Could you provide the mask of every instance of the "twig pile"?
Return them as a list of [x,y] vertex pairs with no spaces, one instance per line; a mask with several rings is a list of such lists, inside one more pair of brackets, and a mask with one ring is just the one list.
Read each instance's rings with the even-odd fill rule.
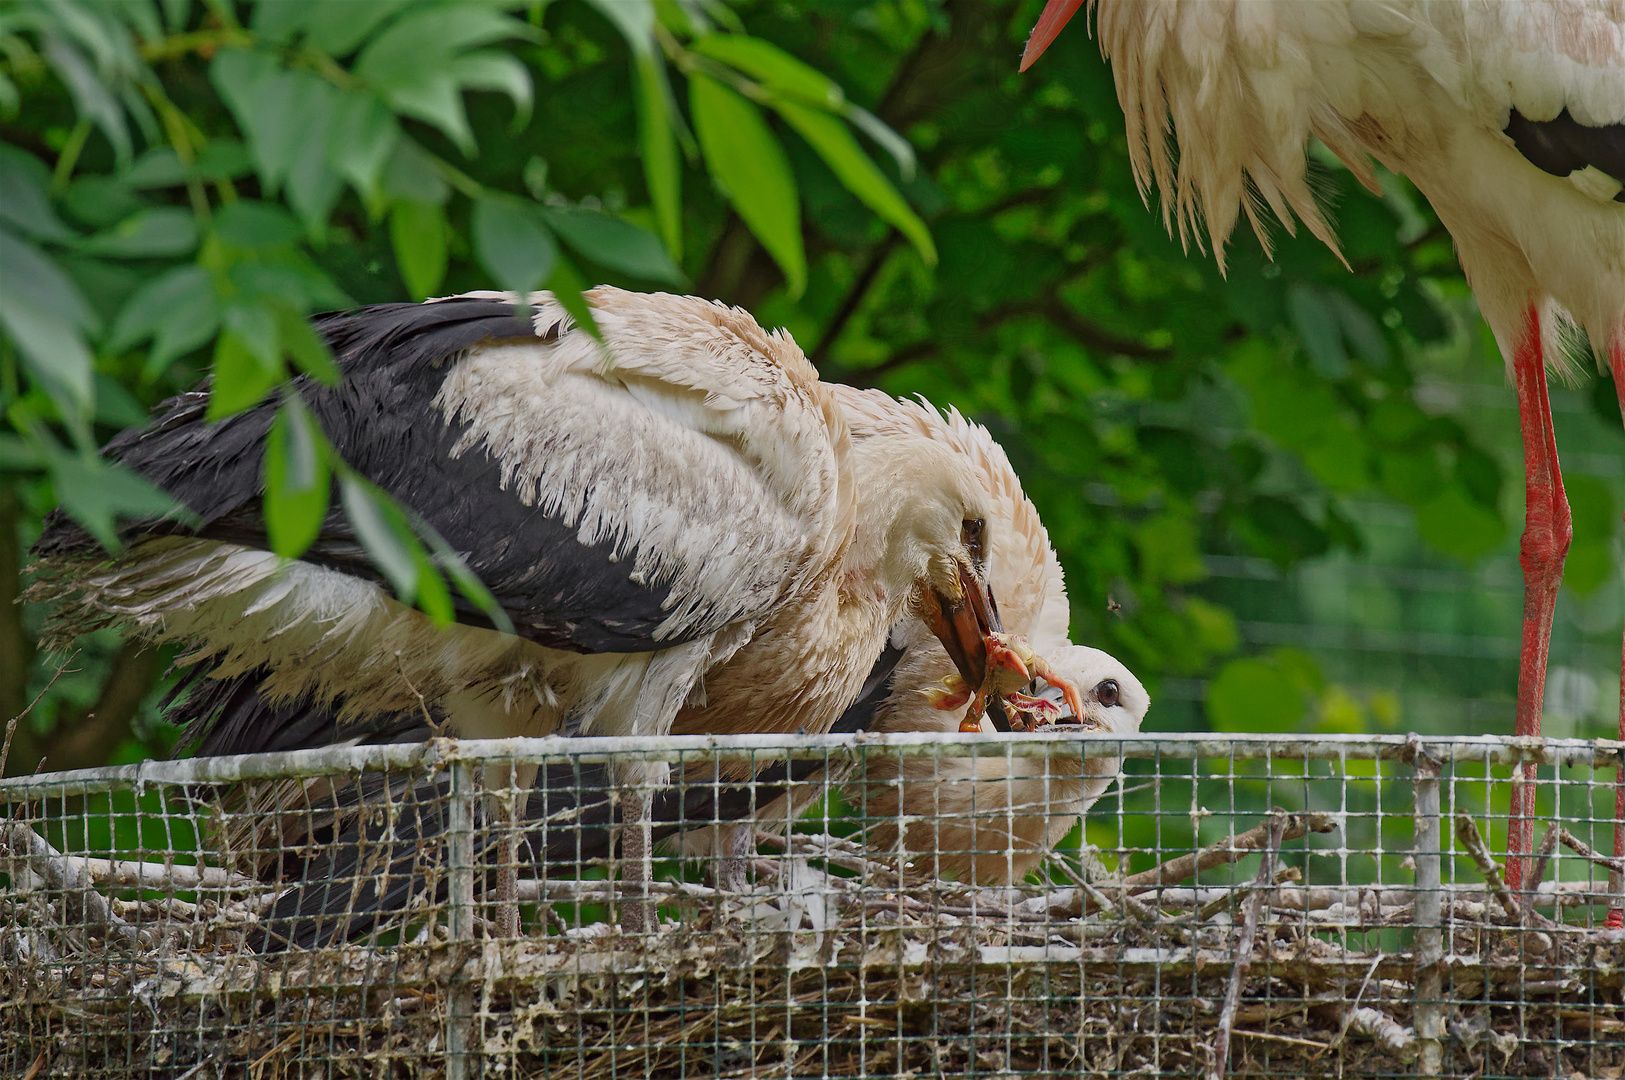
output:
[[[650,939],[625,937],[605,923],[567,927],[553,908],[612,900],[604,882],[522,882],[521,901],[537,905],[531,936],[503,937],[489,921],[474,941],[449,942],[439,926],[410,942],[255,957],[239,948],[242,933],[272,900],[253,878],[216,869],[62,856],[25,824],[0,825],[0,868],[13,882],[0,908],[0,1074],[22,1076],[437,1077],[447,1072],[448,1033],[459,1024],[488,1073],[516,1076],[867,1076],[984,1074],[1369,1075],[1409,1072],[1419,1057],[1415,889],[1306,887],[1279,857],[1298,838],[1334,828],[1325,816],[1276,814],[1257,828],[1121,881],[1077,879],[1063,889],[987,889],[912,880],[850,840],[803,835],[761,838],[779,852],[756,859],[756,891],[738,896],[683,882],[659,883],[682,917]],[[1444,1074],[1625,1076],[1625,934],[1581,925],[1604,896],[1567,884],[1518,899],[1488,862],[1485,885],[1444,890]],[[1258,873],[1244,888],[1185,884],[1197,873],[1262,852]],[[1469,819],[1457,831],[1469,853],[1484,847]]]

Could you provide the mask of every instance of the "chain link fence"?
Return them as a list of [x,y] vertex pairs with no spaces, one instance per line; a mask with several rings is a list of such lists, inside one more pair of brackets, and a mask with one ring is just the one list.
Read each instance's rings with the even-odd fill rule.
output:
[[[1057,732],[995,737],[981,735],[452,742],[177,761],[11,779],[0,783],[0,1074],[21,1077],[722,1077],[1424,1075],[1625,1076],[1625,936],[1613,817],[1623,752],[1619,744],[1490,738],[1109,736]],[[1540,844],[1518,895],[1498,870],[1513,768],[1538,764]],[[1119,756],[1124,770],[1075,831],[1044,857],[1031,838],[1077,814],[1085,767]],[[657,845],[650,861],[628,856],[641,819]],[[652,933],[625,932],[628,912],[659,915]]]

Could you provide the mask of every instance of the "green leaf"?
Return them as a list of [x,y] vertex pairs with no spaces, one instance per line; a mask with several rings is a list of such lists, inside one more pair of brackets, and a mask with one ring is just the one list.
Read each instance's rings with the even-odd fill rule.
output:
[[892,157],[900,175],[905,184],[913,181],[916,175],[917,163],[913,147],[908,141],[872,113],[857,106],[849,105],[844,114],[848,122],[868,136]]
[[832,79],[779,47],[761,39],[739,34],[714,33],[696,39],[689,47],[696,53],[725,63],[752,77],[777,94],[792,97],[825,111],[841,112],[846,103],[843,91]]
[[234,330],[227,330],[217,339],[213,363],[213,384],[205,417],[212,422],[254,406],[286,376],[279,352],[274,363],[266,364],[258,351],[251,347]]
[[775,109],[813,148],[847,189],[885,221],[898,229],[914,246],[928,267],[937,264],[937,252],[928,228],[908,205],[897,190],[862,149],[855,138],[841,121],[827,114],[785,101],[775,103]]
[[1612,491],[1607,483],[1592,476],[1565,470],[1564,481],[1567,497],[1571,507],[1572,532],[1575,540],[1610,541],[1620,525],[1620,517]]
[[547,288],[559,303],[572,317],[577,325],[585,329],[595,338],[602,342],[603,335],[583,294],[586,287],[584,279],[569,260],[561,256],[553,273],[547,283]]
[[112,353],[124,352],[148,337],[155,339],[143,371],[154,378],[173,360],[211,340],[219,328],[220,314],[214,286],[207,272],[197,265],[184,265],[167,271],[141,287],[126,302],[115,321],[105,346]]
[[548,228],[534,208],[517,200],[501,196],[491,196],[475,201],[472,228],[476,254],[481,264],[502,289],[524,294],[536,289],[551,276],[558,258],[557,244]]
[[96,256],[118,258],[171,258],[191,252],[197,246],[198,234],[196,222],[191,212],[177,207],[158,207],[139,211],[112,228],[87,238],[77,247],[82,253]]
[[1563,586],[1579,597],[1589,596],[1611,579],[1618,568],[1614,550],[1614,536],[1620,525],[1618,508],[1608,484],[1593,477],[1571,472],[1564,479],[1572,515],[1573,539],[1564,567]]
[[1144,519],[1134,529],[1135,541],[1140,553],[1141,575],[1146,581],[1165,581],[1182,584],[1201,580],[1208,575],[1198,547],[1197,524],[1191,516],[1168,509]]
[[680,176],[676,139],[672,124],[665,70],[658,59],[651,55],[639,57],[636,64],[639,144],[646,183],[662,239],[673,260],[680,260],[682,255]]
[[270,40],[283,41],[302,31],[306,43],[334,57],[341,57],[355,50],[385,19],[408,4],[411,0],[345,0],[341,4],[330,0],[280,0],[274,3],[261,3],[255,7],[253,26]]
[[278,247],[296,242],[301,235],[301,230],[296,220],[278,205],[254,200],[240,199],[227,205],[214,218],[214,230],[221,240],[235,247],[247,249]]
[[266,195],[275,195],[292,163],[306,147],[304,109],[312,103],[319,109],[321,99],[334,92],[328,83],[311,73],[285,71],[267,54],[236,49],[222,50],[211,63],[210,76],[246,138]]
[[168,146],[158,146],[143,152],[120,177],[126,186],[138,190],[142,190],[177,186],[184,183],[188,176],[188,170],[174,149]]
[[1237,659],[1226,664],[1208,686],[1206,697],[1206,711],[1214,730],[1222,732],[1286,732],[1295,730],[1306,713],[1303,695],[1298,682],[1275,665],[1261,659]]
[[256,300],[238,299],[228,303],[223,311],[223,322],[227,331],[232,333],[259,358],[260,365],[268,371],[281,368],[283,350],[280,332],[280,318],[277,310],[278,300],[272,297],[261,297]]
[[475,146],[461,97],[462,86],[507,91],[521,112],[530,108],[529,74],[514,58],[500,53],[470,53],[465,51],[494,41],[535,36],[528,25],[485,7],[463,4],[446,7],[421,8],[398,19],[379,34],[361,53],[354,69],[355,77],[377,91],[397,110],[434,125],[469,155]]
[[656,236],[643,229],[612,215],[577,207],[540,207],[541,214],[557,235],[575,251],[592,262],[637,277],[668,284],[681,284],[685,279]]
[[349,92],[338,96],[328,134],[326,154],[331,167],[349,181],[360,197],[369,202],[376,197],[384,170],[396,149],[402,135],[397,120],[377,97],[369,93]]
[[270,431],[266,449],[264,506],[268,537],[273,551],[284,558],[298,558],[317,537],[326,515],[330,497],[331,477],[327,446],[315,420],[296,394],[288,396],[279,410]]
[[656,17],[654,6],[649,0],[591,0],[592,4],[619,30],[636,56],[653,56],[656,51],[654,32]]
[[801,232],[799,200],[786,155],[755,105],[717,81],[696,73],[690,76],[690,102],[699,143],[711,175],[745,223],[784,272],[789,294],[798,298],[805,289],[807,269]]
[[402,602],[412,604],[416,598],[419,582],[417,542],[405,518],[387,495],[347,468],[340,473],[341,500],[346,516],[374,563],[389,581]]
[[299,369],[325,385],[336,385],[340,378],[340,372],[326,344],[303,315],[286,304],[280,304],[274,309],[281,347]]
[[322,79],[301,79],[296,85],[297,115],[300,121],[301,133],[298,145],[289,156],[286,179],[288,200],[303,221],[307,231],[313,237],[321,236],[329,216],[343,189],[343,178],[329,163],[330,134],[340,103],[341,93]]
[[247,174],[253,170],[253,163],[245,146],[237,139],[219,138],[206,143],[199,151],[196,159],[186,172],[189,178],[211,181],[233,179]]
[[105,134],[121,164],[129,160],[132,149],[132,143],[124,112],[109,87],[82,53],[58,34],[46,37],[43,56],[69,90],[79,116],[91,119]]
[[400,600],[407,604],[417,603],[437,624],[445,625],[454,619],[449,589],[416,537],[405,515],[389,496],[349,470],[341,472],[341,498],[347,516],[369,555],[390,582]]
[[47,193],[51,175],[43,163],[21,149],[0,142],[0,221],[9,222],[24,235],[38,240],[60,242],[72,239],[73,235],[54,214]]
[[1348,376],[1349,358],[1344,346],[1342,332],[1337,310],[1325,293],[1312,286],[1295,284],[1288,289],[1288,308],[1294,327],[1315,371],[1326,378],[1338,379]]
[[437,204],[402,200],[393,205],[390,218],[390,236],[398,268],[403,281],[413,298],[421,301],[437,293],[443,283],[447,267],[447,224],[443,209]]
[[15,343],[24,366],[66,417],[89,417],[93,406],[93,359],[81,333],[96,326],[94,317],[73,282],[36,247],[0,229],[0,322]]
[[385,167],[382,181],[383,193],[391,198],[424,203],[442,204],[450,197],[450,187],[435,171],[435,160],[412,139],[403,136],[397,143]]
[[195,525],[196,516],[135,472],[92,455],[66,452],[47,442],[45,446],[47,466],[55,495],[63,510],[110,551],[120,548],[116,525],[117,518],[144,520],[165,518]]

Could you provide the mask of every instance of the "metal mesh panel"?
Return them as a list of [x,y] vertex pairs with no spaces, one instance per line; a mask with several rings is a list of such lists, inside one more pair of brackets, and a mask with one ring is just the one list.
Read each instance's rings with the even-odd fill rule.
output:
[[[1000,737],[899,735],[863,739],[545,740],[353,748],[145,765],[5,780],[0,838],[0,1074],[33,1077],[762,1076],[1351,1075],[1620,1076],[1625,1072],[1625,934],[1608,923],[1622,899],[1612,825],[1620,753],[1616,744],[1457,739],[1148,736],[1126,739],[1058,733]],[[1538,762],[1540,819],[1524,895],[1508,891],[1497,868],[1513,766]],[[1048,858],[1027,850],[1033,824],[1076,814],[1079,755],[1125,758],[1122,776]],[[623,933],[624,913],[655,908],[662,922],[654,934]],[[646,795],[655,857],[630,858]],[[944,869],[989,880],[1019,874],[1014,884],[942,880]],[[755,804],[753,832],[733,823]]]

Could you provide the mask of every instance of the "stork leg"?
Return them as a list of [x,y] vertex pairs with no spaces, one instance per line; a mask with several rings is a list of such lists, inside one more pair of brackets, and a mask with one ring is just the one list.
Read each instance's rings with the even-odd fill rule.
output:
[[641,763],[611,766],[619,774],[616,785],[623,808],[620,829],[621,882],[619,892],[621,929],[627,935],[642,935],[658,930],[658,914],[651,899],[653,839],[652,835],[653,787],[654,779],[650,767]]
[[493,825],[498,831],[495,855],[497,859],[495,928],[497,937],[507,939],[517,938],[521,930],[518,901],[518,874],[516,842],[517,816],[515,809],[516,793],[521,790],[513,763],[508,761],[505,765],[492,766],[508,774],[507,786],[494,795]]
[[[1621,762],[1616,781],[1615,818],[1613,853],[1616,860],[1625,859],[1625,762]],[[1613,379],[1622,414],[1625,415],[1625,326],[1622,326],[1610,347],[1610,362]],[[1618,726],[1619,738],[1625,742],[1625,644],[1622,644],[1621,678]],[[1606,922],[1608,928],[1619,929],[1625,926],[1625,911],[1617,904],[1610,908]],[[1610,875],[1610,893],[1615,896],[1625,895],[1625,874],[1614,870]]]
[[[1524,572],[1525,594],[1515,725],[1516,736],[1540,735],[1545,679],[1556,596],[1572,534],[1570,510],[1562,484],[1546,382],[1538,311],[1532,306],[1527,310],[1512,364],[1519,408],[1526,472],[1526,522],[1521,542],[1520,562]],[[1516,891],[1523,885],[1525,854],[1533,849],[1535,765],[1528,763],[1514,776],[1508,837],[1507,884]]]

